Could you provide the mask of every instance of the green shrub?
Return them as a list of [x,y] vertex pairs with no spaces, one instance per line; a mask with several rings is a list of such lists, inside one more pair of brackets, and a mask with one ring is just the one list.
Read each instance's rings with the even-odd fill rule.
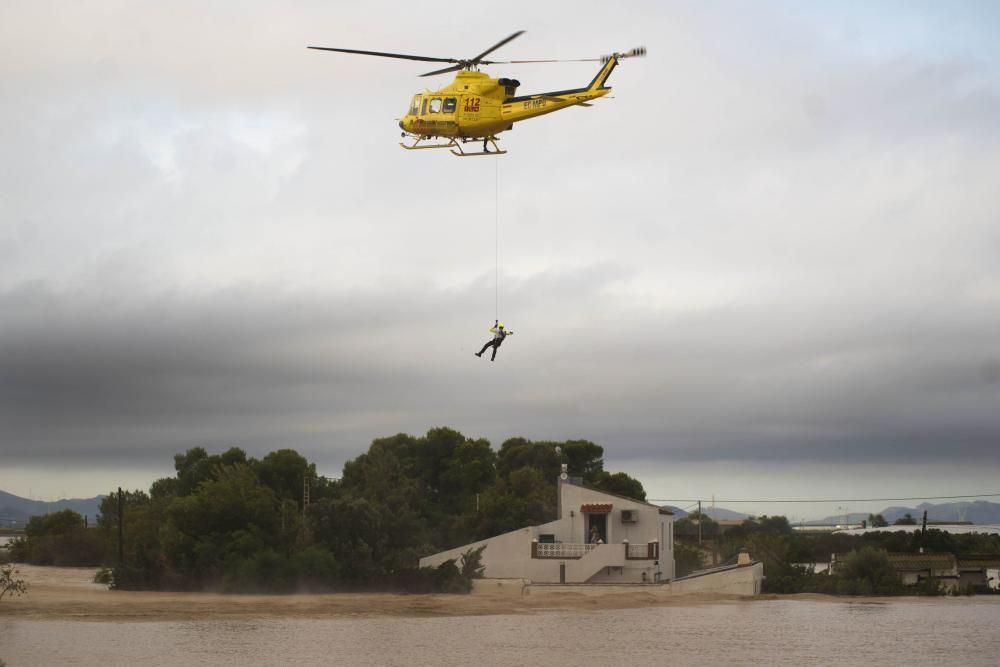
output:
[[0,601],[6,596],[19,596],[27,593],[27,586],[23,580],[14,578],[18,572],[13,565],[0,566]]

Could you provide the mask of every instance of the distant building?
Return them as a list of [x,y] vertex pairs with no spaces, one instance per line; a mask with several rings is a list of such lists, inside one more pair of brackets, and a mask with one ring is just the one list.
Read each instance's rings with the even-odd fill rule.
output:
[[954,555],[949,553],[888,553],[888,559],[902,580],[904,585],[917,585],[929,579],[935,579],[945,591],[950,592],[958,590],[960,583],[959,571],[957,561]]
[[[1000,525],[992,524],[928,524],[928,530],[939,530],[952,534],[968,534],[977,533],[995,535],[1000,535]],[[905,532],[910,533],[917,532],[922,529],[921,525],[893,525],[884,527],[840,529],[838,533],[853,535],[861,535],[873,532]]]
[[[951,553],[898,553],[888,552],[888,559],[904,585],[918,585],[930,580],[936,580],[945,592],[954,592],[967,589],[996,589],[1000,583],[992,573],[1000,568],[1000,555],[994,554],[957,556]],[[833,554],[827,573],[835,574],[846,558],[847,554]]]

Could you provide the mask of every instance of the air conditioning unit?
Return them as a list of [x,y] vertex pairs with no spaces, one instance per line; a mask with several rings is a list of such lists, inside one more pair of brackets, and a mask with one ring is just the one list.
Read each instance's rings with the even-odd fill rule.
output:
[[621,510],[621,519],[622,523],[637,523],[639,515],[638,510]]

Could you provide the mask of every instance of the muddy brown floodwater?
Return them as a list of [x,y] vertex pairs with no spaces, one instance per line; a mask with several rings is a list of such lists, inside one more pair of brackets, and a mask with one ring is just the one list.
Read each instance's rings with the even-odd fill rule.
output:
[[521,596],[517,595],[471,596],[348,594],[274,596],[117,592],[89,582],[94,570],[21,566],[21,575],[29,584],[29,596],[0,602],[0,658],[10,667],[25,665],[281,665],[285,664],[414,665],[908,665],[1000,665],[1000,596],[965,598],[835,598],[820,596],[655,599],[643,593],[597,597],[574,595]]

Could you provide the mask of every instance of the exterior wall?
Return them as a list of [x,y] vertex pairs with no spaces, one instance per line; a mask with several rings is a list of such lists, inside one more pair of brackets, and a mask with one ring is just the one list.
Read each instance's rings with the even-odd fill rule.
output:
[[[529,595],[537,595],[575,593],[592,596],[601,596],[619,594],[633,594],[639,591],[658,597],[668,597],[690,595],[749,596],[760,595],[763,578],[763,564],[758,562],[745,567],[730,566],[697,576],[687,577],[667,583],[655,584],[633,584],[595,583],[562,585],[558,584],[525,582],[523,592]],[[482,591],[491,590],[487,585]],[[481,591],[477,586],[475,593]]]
[[523,528],[478,542],[428,556],[420,559],[420,567],[435,567],[448,560],[460,559],[463,553],[471,549],[486,545],[481,562],[485,568],[484,577],[498,579],[511,578],[515,579],[524,578],[543,581],[559,581],[559,561],[547,559],[531,559],[531,542],[537,539],[539,534],[558,532],[560,522],[556,521],[537,526]]
[[757,595],[761,593],[763,578],[763,563],[757,562],[745,567],[732,567],[722,570],[712,571],[705,574],[691,576],[675,580],[670,583],[670,587],[672,595],[702,594]]
[[663,538],[660,543],[660,558],[659,562],[660,578],[668,580],[674,579],[676,574],[674,552],[674,515],[661,515],[659,517],[661,525],[661,534]]

